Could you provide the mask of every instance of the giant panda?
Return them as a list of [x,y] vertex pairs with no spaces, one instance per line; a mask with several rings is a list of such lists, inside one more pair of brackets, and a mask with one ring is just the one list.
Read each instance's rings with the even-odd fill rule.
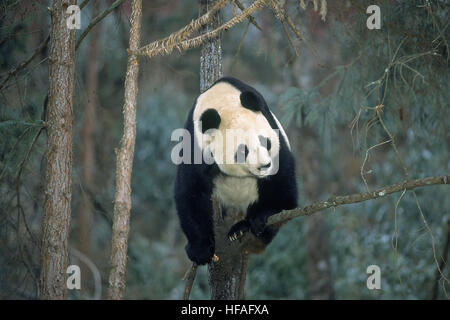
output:
[[[216,198],[223,212],[232,208],[242,211],[244,219],[234,224],[227,235],[232,242],[245,232],[249,231],[266,246],[277,233],[277,228],[265,226],[268,217],[286,209],[294,209],[297,205],[297,188],[295,174],[295,163],[287,136],[280,123],[270,110],[261,94],[255,89],[239,80],[231,77],[223,77],[215,82],[212,86],[198,97],[188,115],[185,128],[190,133],[192,149],[191,162],[178,164],[175,185],[175,201],[181,227],[187,238],[186,252],[190,260],[200,265],[211,262],[215,249],[212,197]],[[195,163],[194,158],[195,150],[210,156],[212,161],[202,159],[201,163]],[[244,137],[225,138],[229,129],[244,131]],[[215,144],[215,133],[221,133],[225,137],[220,144]],[[228,157],[230,153],[235,156]]]

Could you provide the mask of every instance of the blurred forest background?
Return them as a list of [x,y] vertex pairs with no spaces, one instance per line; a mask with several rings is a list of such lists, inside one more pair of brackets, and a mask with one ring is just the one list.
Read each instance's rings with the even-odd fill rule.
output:
[[[447,174],[449,170],[449,2],[444,0],[382,1],[327,0],[326,12],[309,0],[286,2],[286,10],[305,38],[301,41],[276,18],[271,10],[265,9],[253,15],[262,32],[247,20],[222,34],[223,74],[237,77],[260,91],[287,131],[296,158],[300,198],[299,207],[337,195],[361,192],[404,181],[406,168],[410,179]],[[450,202],[448,186],[438,185],[415,190],[417,199],[408,191],[295,219],[284,226],[263,255],[251,257],[246,286],[246,299],[448,299],[448,283],[437,271],[437,263],[446,277],[450,277],[450,268],[442,262],[449,250]],[[140,61],[137,134],[132,183],[132,207],[126,299],[180,299],[184,289],[182,278],[190,264],[184,250],[185,238],[181,231],[174,207],[173,194],[175,166],[170,160],[172,131],[183,126],[188,112],[199,92],[199,49]],[[92,29],[76,53],[76,74],[74,116],[74,156],[70,263],[82,267],[82,290],[69,290],[69,297],[75,299],[105,298],[109,264],[115,171],[115,154],[122,132],[122,110],[129,30],[130,2],[126,1]],[[39,264],[39,243],[43,210],[46,136],[37,134],[41,127],[44,101],[48,88],[48,48],[44,48],[26,68],[13,76],[0,88],[0,298],[35,299],[38,294]],[[0,84],[6,79],[8,72],[27,59],[49,35],[49,1],[0,0]],[[153,0],[143,2],[142,45],[164,37],[198,17],[198,1]],[[205,267],[199,269],[191,295],[192,299],[207,299],[210,295]],[[93,17],[111,5],[113,1],[92,1],[81,10],[82,30]],[[381,30],[368,30],[366,9],[371,3],[381,7]],[[377,264],[381,270],[381,290],[368,290],[366,267]],[[229,4],[221,13],[223,22],[240,10]],[[405,161],[403,166],[389,140],[388,131],[394,136],[398,152]],[[241,0],[247,8],[252,1]]]

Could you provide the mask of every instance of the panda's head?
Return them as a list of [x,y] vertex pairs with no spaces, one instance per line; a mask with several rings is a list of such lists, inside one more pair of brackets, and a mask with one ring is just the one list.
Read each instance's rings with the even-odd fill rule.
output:
[[272,129],[267,120],[257,107],[259,98],[251,91],[242,92],[227,83],[219,82],[198,98],[193,117],[196,138],[203,152],[204,156],[210,154],[222,173],[230,176],[241,177],[252,176],[258,178],[263,178],[275,174],[278,170],[278,155],[280,147],[279,136],[277,130]]

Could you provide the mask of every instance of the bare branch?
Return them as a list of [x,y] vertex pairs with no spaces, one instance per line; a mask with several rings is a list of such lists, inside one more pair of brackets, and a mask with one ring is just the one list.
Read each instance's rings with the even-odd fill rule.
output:
[[90,24],[88,25],[79,38],[76,43],[75,49],[76,51],[83,40],[87,35],[92,28],[99,22],[115,9],[117,7],[125,1],[126,0],[116,0],[111,6],[102,13],[92,20]]
[[198,47],[208,40],[218,37],[222,31],[228,30],[236,25],[246,19],[252,14],[266,6],[267,0],[256,0],[244,11],[239,15],[236,16],[212,31],[203,34],[199,36],[181,41],[168,41],[170,37],[165,42],[157,41],[154,42],[141,48],[134,53],[138,55],[144,55],[150,57],[169,54],[175,49],[179,50],[180,52],[185,51],[191,48]]
[[[253,24],[255,27],[261,31],[263,31],[262,29],[257,23],[253,17],[254,16],[249,15],[248,18],[249,22]],[[238,7],[241,11],[245,11],[245,8],[239,0],[234,0],[234,1]]]
[[15,68],[13,70],[9,71],[7,76],[0,85],[0,90],[2,89],[9,80],[12,77],[27,66],[40,52],[42,52],[49,42],[50,38],[50,34],[40,45],[33,53],[30,57]]
[[442,175],[444,176],[430,177],[409,181],[402,183],[383,187],[371,192],[368,192],[343,196],[336,196],[322,202],[312,204],[303,208],[298,208],[290,210],[285,210],[268,218],[267,225],[272,225],[281,224],[299,216],[306,216],[333,207],[337,207],[342,205],[356,203],[379,198],[386,195],[406,190],[411,190],[420,187],[442,184],[448,184],[450,181],[450,175]]

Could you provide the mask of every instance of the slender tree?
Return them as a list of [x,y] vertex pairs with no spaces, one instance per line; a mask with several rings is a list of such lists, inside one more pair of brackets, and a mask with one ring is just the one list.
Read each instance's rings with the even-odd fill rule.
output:
[[123,112],[124,116],[124,129],[119,151],[117,149],[116,180],[116,190],[114,202],[114,216],[112,236],[112,245],[110,262],[111,266],[109,278],[109,288],[108,299],[122,299],[124,295],[126,286],[126,271],[129,227],[131,204],[131,179],[136,133],[136,110],[138,87],[138,78],[139,66],[138,57],[131,52],[139,49],[141,28],[142,4],[142,0],[133,0],[132,5],[130,37],[129,42],[129,53],[125,83],[125,88]]
[[68,17],[67,10],[68,6],[76,3],[76,0],[55,0],[51,9],[50,53],[49,58],[49,87],[47,137],[45,194],[41,249],[40,299],[64,299],[66,295],[66,271],[68,264],[68,238],[71,220],[71,205],[72,191],[71,187],[72,161],[72,140],[73,102],[75,71],[75,30],[68,28],[66,22]]

